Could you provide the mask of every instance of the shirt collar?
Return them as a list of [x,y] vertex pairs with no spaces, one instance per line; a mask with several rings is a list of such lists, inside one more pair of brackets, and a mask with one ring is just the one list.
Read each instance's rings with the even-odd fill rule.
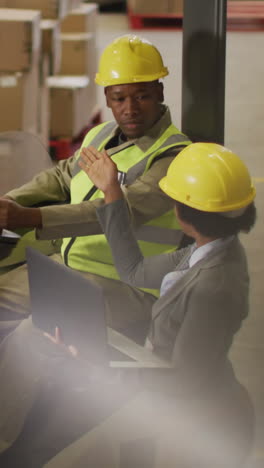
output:
[[213,251],[215,252],[221,250],[227,246],[228,244],[232,242],[235,236],[227,236],[229,237],[221,238],[217,239],[197,248],[195,248],[196,244],[194,244],[194,249],[189,259],[189,266],[190,268],[196,264],[199,261],[205,257],[210,253]]

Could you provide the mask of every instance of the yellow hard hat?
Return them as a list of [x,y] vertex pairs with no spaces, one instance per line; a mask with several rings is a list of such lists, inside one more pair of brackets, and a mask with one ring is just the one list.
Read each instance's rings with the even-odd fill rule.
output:
[[168,168],[167,175],[160,180],[159,184],[161,189],[172,198],[191,207],[202,211],[213,212],[227,212],[239,210],[251,203],[255,197],[256,192],[247,168],[238,156],[224,146],[212,143],[193,143],[185,148],[177,155]]
[[146,40],[135,35],[125,35],[116,39],[106,47],[101,56],[99,64],[99,70],[95,78],[96,83],[105,87],[113,85],[153,81],[168,75],[168,69],[164,66],[162,58],[156,47]]

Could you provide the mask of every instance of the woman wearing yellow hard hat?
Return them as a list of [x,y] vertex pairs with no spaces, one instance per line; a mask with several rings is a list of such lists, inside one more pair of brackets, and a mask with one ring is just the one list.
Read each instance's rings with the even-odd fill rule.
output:
[[149,369],[140,371],[140,391],[126,406],[84,437],[79,449],[87,452],[87,466],[95,445],[109,451],[109,468],[117,467],[116,453],[126,447],[137,447],[136,440],[147,445],[152,441],[155,447],[155,467],[166,467],[239,468],[243,466],[252,444],[254,421],[253,411],[247,392],[236,379],[228,354],[234,337],[248,313],[249,280],[245,252],[238,238],[240,231],[249,232],[255,223],[256,213],[254,204],[255,190],[246,166],[236,154],[224,147],[213,143],[194,143],[185,148],[172,162],[165,177],[160,181],[160,188],[175,201],[175,209],[183,231],[195,240],[192,245],[173,253],[143,258],[130,223],[129,209],[119,183],[115,165],[107,155],[92,151],[79,162],[95,185],[105,193],[105,204],[96,211],[111,248],[116,266],[122,279],[135,287],[160,288],[160,296],[153,308],[152,321],[146,345],[152,352],[168,362],[172,369]]

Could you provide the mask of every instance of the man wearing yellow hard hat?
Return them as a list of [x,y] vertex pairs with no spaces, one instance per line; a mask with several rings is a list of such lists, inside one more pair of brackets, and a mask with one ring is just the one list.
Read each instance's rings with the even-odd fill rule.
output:
[[[55,168],[41,173],[26,185],[10,192],[0,200],[0,216],[2,227],[14,230],[19,227],[36,228],[37,239],[63,239],[61,253],[52,257],[79,271],[90,280],[103,286],[107,304],[107,324],[143,342],[151,316],[151,309],[157,294],[156,289],[136,289],[120,281],[106,240],[96,215],[96,207],[103,205],[103,193],[97,189],[78,164],[80,153],[85,154],[87,147],[101,151],[105,150],[118,167],[119,179],[128,204],[138,240],[145,255],[171,251],[181,243],[182,232],[174,216],[172,201],[159,188],[158,183],[161,176],[165,175],[168,167],[174,156],[191,141],[172,124],[169,109],[163,103],[163,84],[159,80],[169,74],[156,47],[146,40],[133,35],[128,35],[116,39],[103,51],[95,81],[104,87],[107,105],[112,109],[115,120],[101,124],[89,131],[84,140],[81,149],[72,157],[57,164]],[[0,434],[0,450],[4,450],[13,444],[34,401],[43,370],[45,359],[36,365],[31,343],[37,341],[38,331],[32,326],[31,318],[26,319],[30,312],[27,266],[23,265],[5,274],[0,276],[0,330],[13,329],[21,319],[25,319],[0,345],[0,360],[2,395],[8,395],[5,401]],[[30,385],[23,376],[23,368],[18,362],[26,363],[28,369],[32,368]],[[8,416],[15,406],[18,401],[19,410],[13,420]],[[41,208],[31,207],[39,203]],[[12,381],[14,385],[3,384]],[[18,366],[21,371],[18,376]]]
[[[246,391],[236,378],[228,356],[233,339],[248,314],[249,281],[246,256],[238,237],[239,232],[249,232],[255,224],[256,212],[254,202],[255,190],[246,167],[237,155],[225,147],[212,143],[194,143],[184,149],[169,166],[166,176],[161,179],[160,187],[173,201],[182,230],[194,239],[194,243],[186,248],[166,254],[145,258],[140,250],[132,229],[128,208],[119,184],[116,166],[107,155],[94,150],[83,156],[80,164],[97,186],[104,192],[105,204],[97,209],[97,214],[110,245],[116,266],[122,279],[135,287],[159,287],[161,293],[153,307],[148,347],[157,355],[171,364],[169,369],[139,369],[137,393],[116,412],[72,444],[47,463],[44,468],[82,468],[131,466],[135,467],[151,466],[159,468],[239,468],[244,467],[253,444],[254,418],[252,404]],[[116,386],[127,388],[126,378],[129,374],[125,373]],[[88,396],[87,403],[94,400]]]
[[[157,292],[141,290],[134,292],[128,285],[124,285],[118,281],[118,275],[112,261],[110,251],[96,216],[95,208],[101,204],[103,194],[92,183],[78,165],[79,155],[91,146],[99,151],[106,150],[118,167],[120,181],[129,204],[138,239],[145,254],[170,251],[181,242],[182,233],[177,222],[173,216],[171,200],[159,189],[158,181],[165,173],[172,158],[177,152],[190,143],[189,139],[172,124],[169,109],[163,103],[163,84],[159,80],[169,74],[158,50],[148,41],[134,35],[127,35],[116,39],[106,47],[101,56],[98,71],[95,78],[97,84],[104,87],[107,105],[112,111],[115,120],[101,124],[90,130],[84,139],[80,150],[72,157],[59,163],[54,169],[40,173],[37,177],[23,187],[13,190],[0,200],[0,217],[3,228],[36,228],[36,238],[41,239],[63,239],[60,254],[53,256],[57,261],[62,262],[104,286],[107,296],[109,313],[108,318],[109,324],[123,331],[128,328],[132,333],[144,334],[143,324],[150,319],[150,311]],[[30,311],[27,275],[27,266],[23,265],[0,277],[0,321],[11,321],[9,326],[28,316]],[[42,208],[32,208],[36,203],[41,204]],[[129,313],[130,304],[135,316]]]

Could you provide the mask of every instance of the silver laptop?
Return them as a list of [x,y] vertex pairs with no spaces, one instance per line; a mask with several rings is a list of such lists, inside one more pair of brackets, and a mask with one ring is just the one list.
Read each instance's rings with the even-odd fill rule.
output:
[[55,331],[55,327],[59,327],[65,345],[74,345],[82,356],[95,364],[105,365],[113,367],[170,367],[169,363],[154,355],[150,350],[138,345],[133,341],[121,334],[106,325],[104,292],[103,288],[84,277],[76,271],[59,263],[27,246],[26,252],[28,267],[29,286],[32,312],[32,320],[35,326],[53,335]]
[[84,278],[81,274],[65,266],[54,261],[48,257],[31,248],[27,248],[27,256],[30,296],[32,311],[32,320],[35,326],[53,335],[56,327],[60,328],[65,345],[75,345],[82,356],[95,363],[108,365],[110,360],[133,360],[130,357],[107,344],[107,330],[105,318],[105,304],[103,291],[101,287]]

